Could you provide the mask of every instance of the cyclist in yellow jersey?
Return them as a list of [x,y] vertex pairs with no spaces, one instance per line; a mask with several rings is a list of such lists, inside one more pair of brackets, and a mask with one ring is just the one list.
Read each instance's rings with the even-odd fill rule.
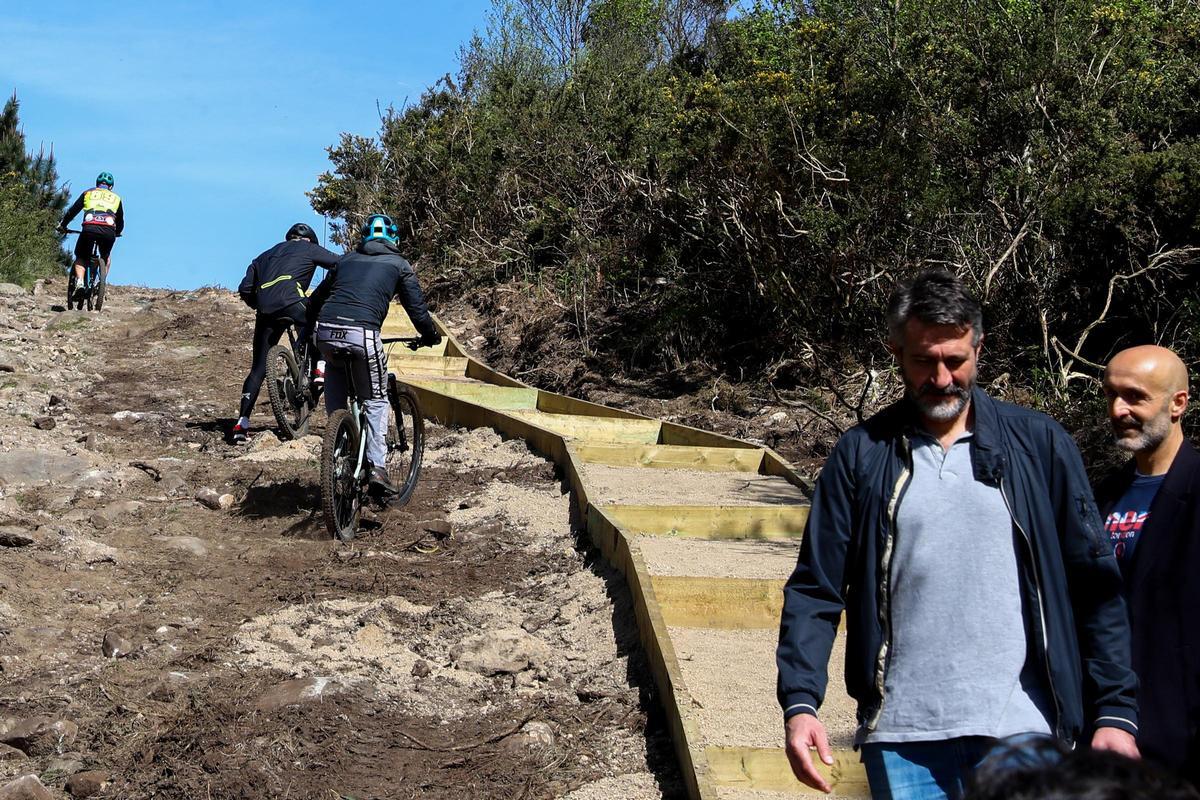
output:
[[60,231],[64,231],[77,214],[83,210],[82,231],[76,243],[74,269],[77,278],[82,282],[85,261],[91,256],[93,244],[98,245],[100,254],[104,261],[104,273],[106,278],[111,264],[111,253],[116,237],[122,234],[124,226],[124,205],[122,199],[112,190],[114,183],[113,175],[105,170],[97,176],[95,188],[85,191],[66,212],[59,225]]

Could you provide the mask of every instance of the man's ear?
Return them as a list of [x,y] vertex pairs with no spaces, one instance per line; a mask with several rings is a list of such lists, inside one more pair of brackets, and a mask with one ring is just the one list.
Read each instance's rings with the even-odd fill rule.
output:
[[1186,411],[1189,399],[1189,393],[1185,390],[1181,390],[1174,393],[1170,400],[1169,409],[1172,423],[1178,422],[1183,416]]

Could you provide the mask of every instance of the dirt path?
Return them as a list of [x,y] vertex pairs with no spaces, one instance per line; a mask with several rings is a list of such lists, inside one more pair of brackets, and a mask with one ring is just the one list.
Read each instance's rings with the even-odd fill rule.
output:
[[[317,507],[315,438],[282,445],[266,431],[241,450],[222,441],[248,360],[251,317],[228,292],[176,293],[116,286],[102,315],[50,311],[47,296],[0,295],[0,764],[0,779],[36,774],[53,797],[168,798],[657,798],[679,796],[679,784],[622,580],[576,540],[567,523],[567,501],[550,464],[489,432],[457,432],[430,426],[426,469],[411,505],[373,515],[351,546],[326,540]],[[208,508],[196,499],[207,488],[230,507]],[[265,395],[254,423],[268,424]]]

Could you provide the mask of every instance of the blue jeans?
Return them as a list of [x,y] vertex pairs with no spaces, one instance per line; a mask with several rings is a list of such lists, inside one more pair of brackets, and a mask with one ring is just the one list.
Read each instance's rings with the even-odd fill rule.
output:
[[962,797],[967,780],[971,773],[999,742],[991,737],[975,736],[928,742],[884,743],[864,744],[860,749],[873,800],[957,800]]

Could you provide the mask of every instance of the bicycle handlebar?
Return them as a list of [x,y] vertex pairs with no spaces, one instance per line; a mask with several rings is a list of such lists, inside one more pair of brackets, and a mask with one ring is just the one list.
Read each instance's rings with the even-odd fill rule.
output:
[[415,337],[381,337],[381,343],[388,344],[400,343],[415,351],[421,346],[422,337],[419,336]]

